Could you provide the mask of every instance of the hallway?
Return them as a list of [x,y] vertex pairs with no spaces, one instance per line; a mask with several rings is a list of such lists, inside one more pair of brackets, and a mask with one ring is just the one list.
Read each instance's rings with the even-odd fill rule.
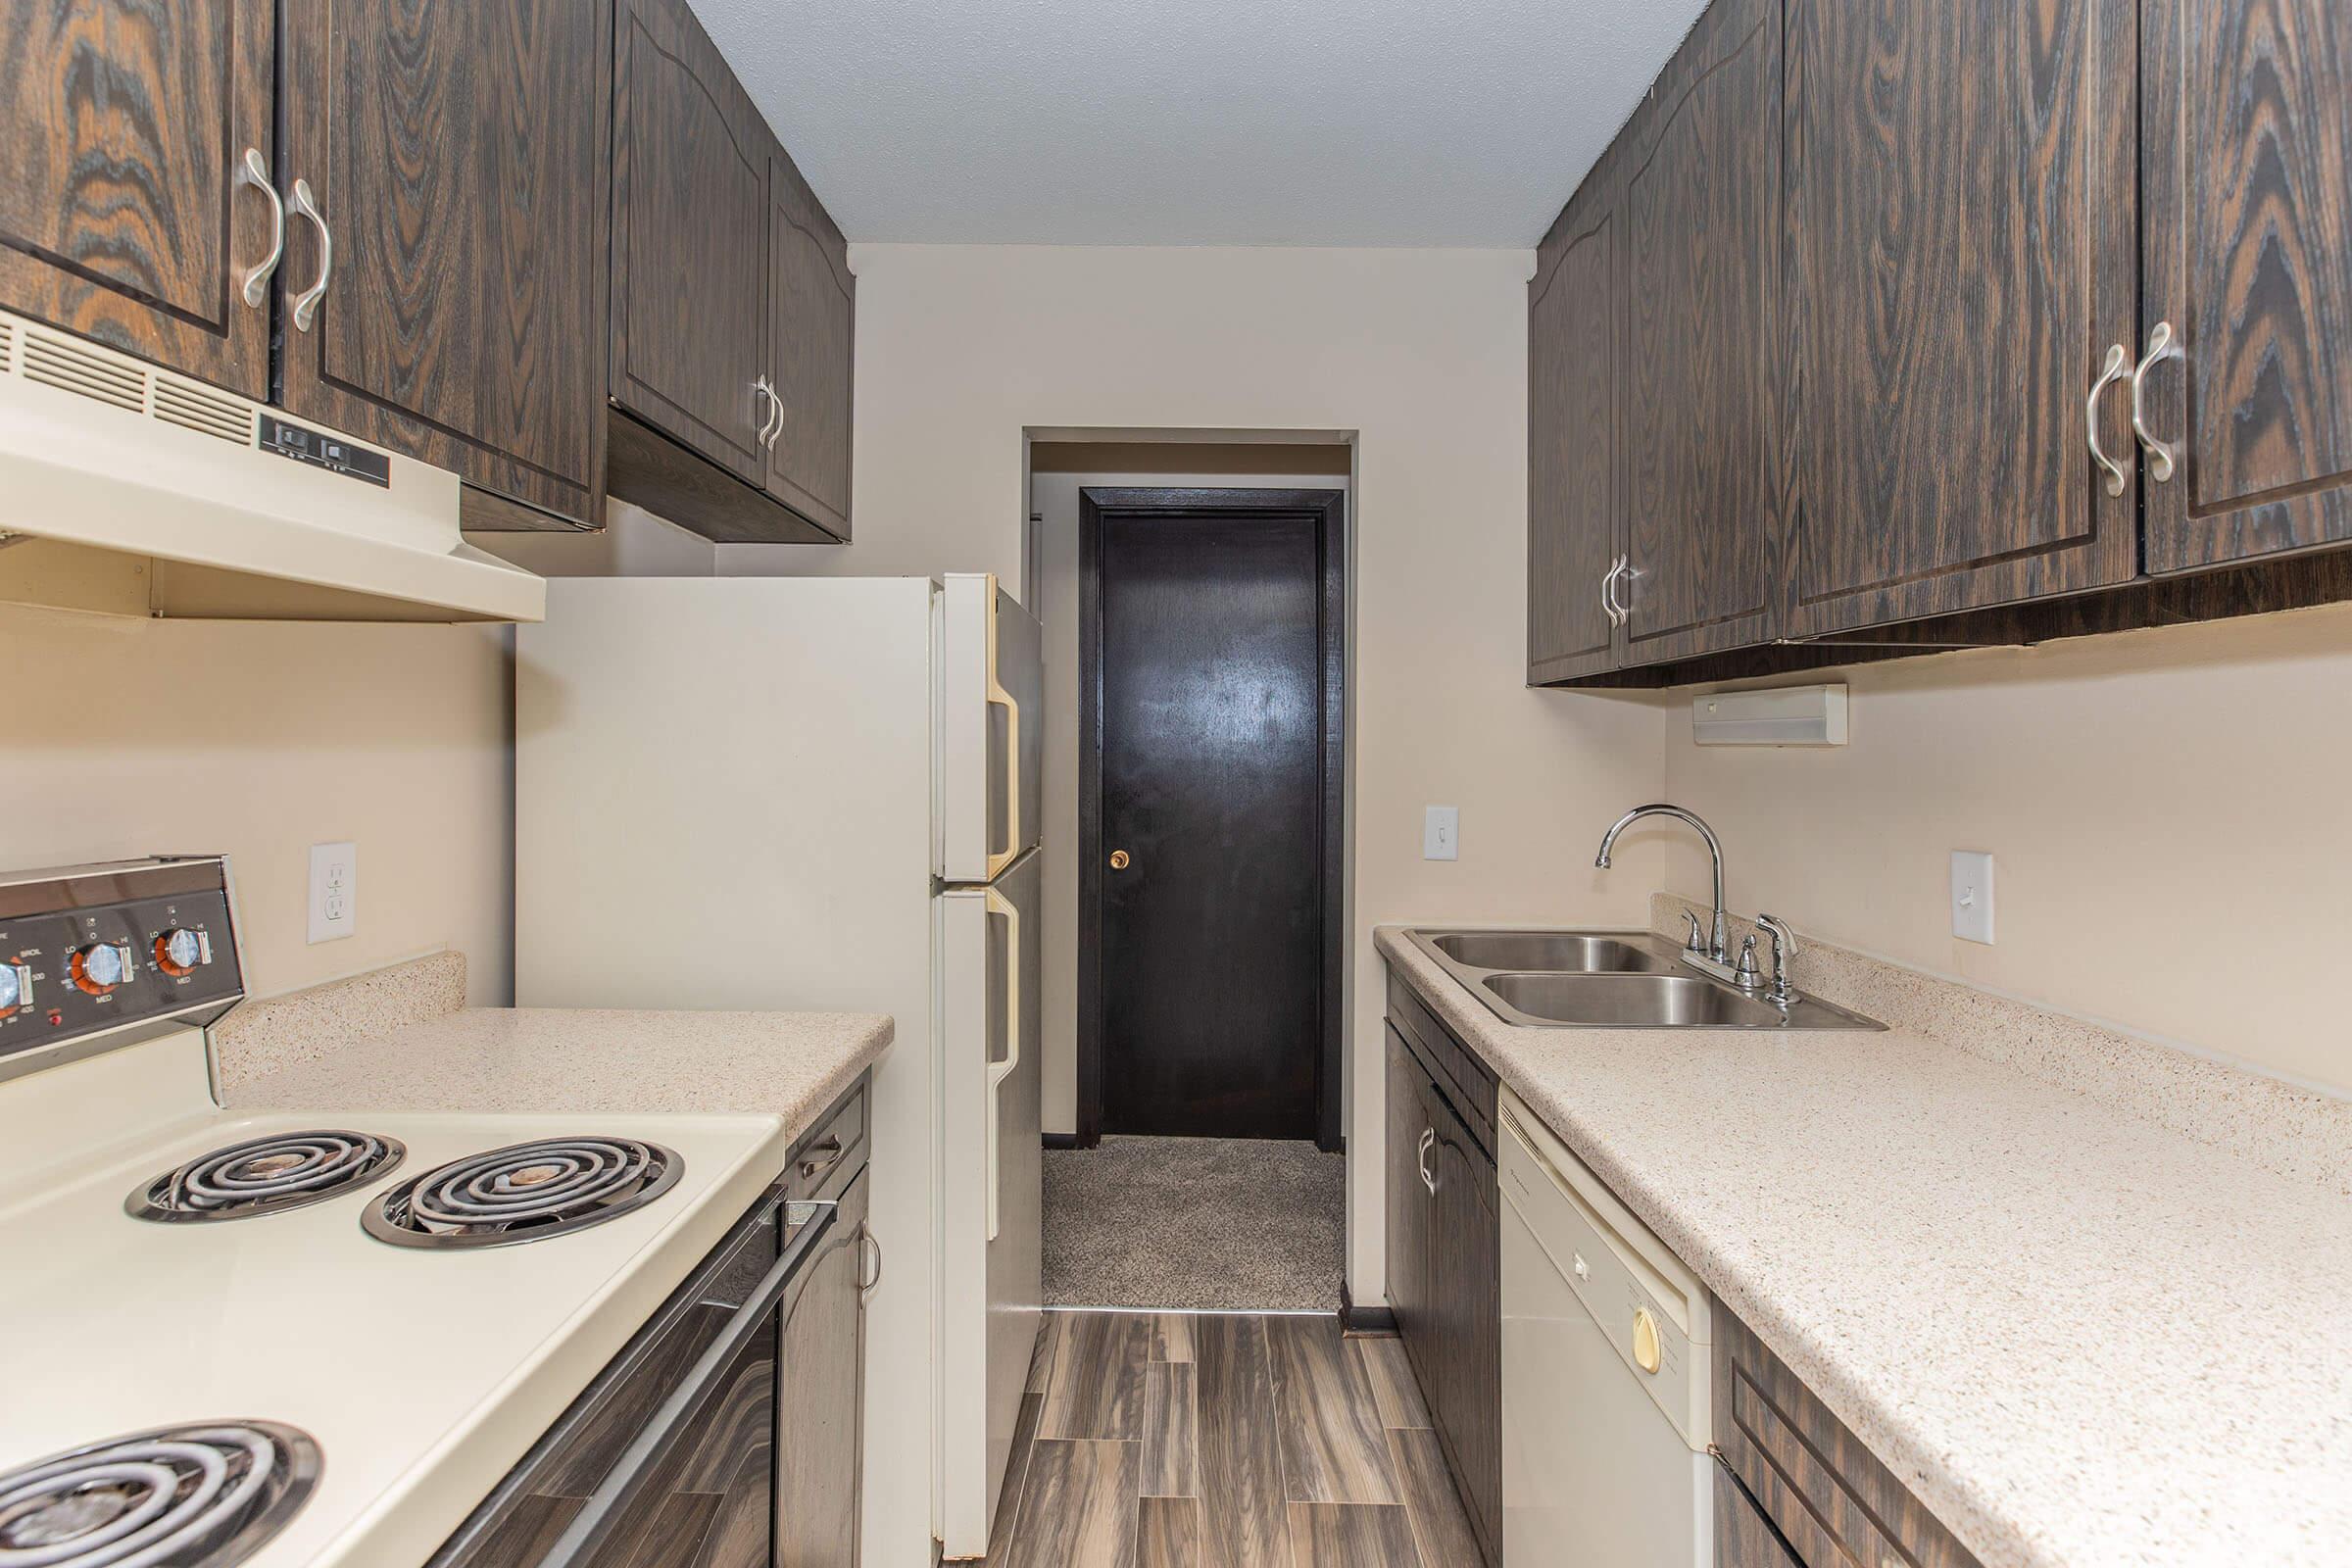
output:
[[996,1568],[1464,1568],[1480,1560],[1399,1340],[1344,1337],[1333,1315],[1050,1312],[1040,1339],[987,1561]]

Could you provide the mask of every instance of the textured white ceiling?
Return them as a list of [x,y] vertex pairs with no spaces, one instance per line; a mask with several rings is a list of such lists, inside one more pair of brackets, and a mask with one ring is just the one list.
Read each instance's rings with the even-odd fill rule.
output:
[[843,229],[854,240],[1105,244],[1528,245],[1537,240],[1699,12],[1704,0],[692,0],[695,9]]

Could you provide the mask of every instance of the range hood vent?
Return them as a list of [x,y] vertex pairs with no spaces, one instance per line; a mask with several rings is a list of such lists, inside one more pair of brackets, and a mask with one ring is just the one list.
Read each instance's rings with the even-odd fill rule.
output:
[[546,586],[539,577],[464,543],[459,532],[460,485],[457,475],[325,428],[289,421],[273,409],[35,322],[0,312],[0,600],[126,614],[235,618],[408,620],[540,620]]

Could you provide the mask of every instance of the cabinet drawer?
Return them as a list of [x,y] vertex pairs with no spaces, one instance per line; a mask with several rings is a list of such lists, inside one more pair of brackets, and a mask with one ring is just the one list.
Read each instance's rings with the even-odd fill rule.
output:
[[1440,1090],[1462,1116],[1468,1129],[1491,1159],[1494,1150],[1497,1080],[1479,1056],[1452,1035],[1411,989],[1393,969],[1388,980],[1388,1016],[1430,1072]]
[[794,1147],[786,1168],[787,1189],[792,1198],[804,1200],[836,1197],[867,1162],[868,1079],[860,1077]]
[[1977,1560],[1751,1332],[1719,1308],[1716,1315],[1715,1439],[1723,1458],[1807,1568],[1981,1568]]

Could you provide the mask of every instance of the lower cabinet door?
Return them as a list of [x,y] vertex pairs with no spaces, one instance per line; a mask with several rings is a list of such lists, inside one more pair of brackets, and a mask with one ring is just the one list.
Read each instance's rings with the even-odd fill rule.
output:
[[1433,1399],[1442,1442],[1454,1469],[1456,1485],[1488,1564],[1500,1561],[1501,1459],[1500,1312],[1498,1195],[1495,1168],[1448,1107],[1433,1096],[1434,1128],[1430,1164],[1438,1185],[1433,1200],[1429,1257],[1439,1387],[1424,1392]]
[[1415,1370],[1425,1386],[1432,1380],[1426,1356],[1429,1324],[1427,1314],[1428,1259],[1431,1194],[1424,1181],[1424,1134],[1430,1129],[1425,1109],[1426,1079],[1400,1036],[1392,1026],[1387,1032],[1387,1273],[1389,1300]]
[[1716,1568],[1801,1568],[1725,1464],[1718,1460],[1714,1467],[1714,1528]]
[[776,1375],[774,1568],[850,1568],[858,1561],[862,1387],[862,1289],[867,1241],[868,1173],[861,1172],[844,1192],[826,1250],[811,1261],[799,1290],[782,1301]]

